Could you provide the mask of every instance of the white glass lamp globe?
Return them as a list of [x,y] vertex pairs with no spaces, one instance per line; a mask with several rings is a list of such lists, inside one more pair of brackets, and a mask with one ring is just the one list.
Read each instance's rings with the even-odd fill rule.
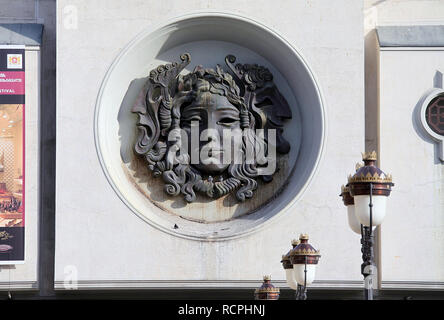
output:
[[282,255],[282,259],[281,262],[285,271],[286,278],[286,282],[289,287],[294,290],[297,290],[297,283],[294,277],[293,270],[293,266],[289,257],[292,250],[299,245],[300,241],[293,239],[291,243],[292,245],[292,249],[286,254]]
[[[354,195],[355,209],[355,214],[357,221],[361,224],[365,226],[370,226],[370,206],[369,208],[370,200],[370,195]],[[385,217],[386,213],[387,196],[379,195],[372,195],[372,202],[373,205],[372,210],[372,226],[376,226],[380,225],[383,221]]]
[[293,267],[293,276],[297,283],[302,286],[306,285],[310,285],[314,280],[316,271],[316,267],[318,263],[320,256],[320,251],[315,249],[308,242],[309,239],[308,234],[301,234],[299,239],[301,243],[293,249],[290,253],[290,260]]
[[295,279],[293,269],[285,269],[286,277],[286,282],[289,287],[294,290],[297,290],[297,286],[298,284]]
[[361,225],[359,221],[357,219],[355,213],[355,205],[349,205],[348,207],[347,205],[348,222],[349,226],[352,230],[353,231],[358,234],[361,234]]
[[305,264],[295,264],[294,263],[292,271],[293,270],[294,277],[298,284],[304,286],[304,284],[309,285],[313,282],[315,278],[316,268],[317,264],[307,264],[306,266],[307,274],[305,283]]

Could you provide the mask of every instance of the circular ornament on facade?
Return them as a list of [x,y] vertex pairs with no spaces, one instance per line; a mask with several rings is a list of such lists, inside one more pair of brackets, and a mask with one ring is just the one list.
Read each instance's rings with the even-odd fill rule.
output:
[[427,124],[430,128],[433,131],[439,135],[444,136],[444,95],[439,95],[432,100],[427,107],[425,112],[425,116]]
[[426,133],[431,137],[433,141],[437,143],[437,148],[438,156],[441,161],[444,161],[444,149],[443,145],[444,141],[444,90],[440,88],[433,88],[427,92],[423,95],[421,104],[421,108],[419,108],[419,115],[418,115],[421,124]]
[[[233,14],[211,12],[182,16],[144,31],[124,49],[112,64],[103,81],[97,101],[95,115],[95,140],[100,163],[109,182],[122,201],[143,220],[165,232],[188,239],[212,241],[230,239],[255,232],[278,216],[288,211],[301,196],[313,177],[322,154],[326,130],[325,109],[320,89],[309,67],[298,51],[276,32],[251,19]],[[237,127],[241,130],[273,128],[277,130],[275,148],[279,154],[276,161],[277,167],[267,176],[257,176],[256,165],[224,166],[202,163],[190,164],[190,153],[174,153],[175,145],[169,140],[171,132],[177,129],[190,128],[193,119],[218,129]],[[223,150],[211,150],[210,157],[217,158]],[[192,135],[174,135],[179,141]],[[267,143],[272,139],[265,133],[263,140]],[[247,154],[244,143],[240,150]]]

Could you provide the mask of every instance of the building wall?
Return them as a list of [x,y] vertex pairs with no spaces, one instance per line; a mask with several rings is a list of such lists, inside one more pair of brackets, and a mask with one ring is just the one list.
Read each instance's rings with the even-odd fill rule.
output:
[[[436,85],[436,72],[442,72],[442,48],[426,48],[402,47],[402,43],[405,39],[400,38],[400,47],[379,47],[376,29],[381,26],[423,26],[444,24],[444,1],[365,1],[365,21],[364,25],[366,41],[366,148],[378,150],[380,154],[379,165],[394,176],[395,186],[389,202],[387,217],[378,233],[378,249],[380,284],[383,288],[409,287],[426,289],[443,287],[443,237],[442,230],[444,215],[442,186],[443,180],[443,165],[438,158],[435,144],[423,134],[419,125],[416,113],[419,101],[425,92]],[[424,251],[425,243],[431,244]]]
[[414,25],[437,24],[442,24],[444,19],[443,18],[444,2],[440,0],[364,0],[364,7],[367,20],[365,23],[367,29],[374,25]]
[[[83,157],[72,167],[80,173],[80,180],[59,180],[60,194],[67,196],[67,185],[82,188],[92,185],[88,196],[80,196],[58,208],[57,265],[56,278],[59,286],[76,271],[81,285],[95,287],[99,285],[119,287],[134,286],[130,279],[142,280],[142,286],[158,286],[161,280],[173,279],[167,268],[173,255],[184,266],[177,278],[196,279],[184,285],[201,285],[200,280],[222,278],[230,280],[227,285],[239,286],[245,273],[240,266],[245,256],[231,254],[239,248],[252,248],[251,257],[268,257],[252,269],[247,277],[255,287],[263,273],[271,273],[274,279],[282,280],[284,275],[279,262],[280,254],[288,249],[290,239],[302,232],[309,232],[314,244],[324,252],[317,277],[322,285],[361,286],[359,240],[348,228],[343,207],[335,192],[359,159],[359,152],[364,149],[364,109],[348,107],[363,105],[362,34],[365,34],[365,149],[381,151],[381,167],[394,174],[396,184],[386,220],[380,232],[378,258],[384,287],[404,287],[413,281],[412,287],[431,288],[442,284],[442,198],[442,164],[435,163],[432,144],[419,138],[410,120],[413,103],[422,90],[432,85],[432,69],[441,67],[434,57],[438,52],[414,53],[417,62],[428,61],[427,71],[419,78],[405,65],[408,53],[380,52],[374,27],[385,25],[444,24],[443,0],[397,0],[341,1],[330,6],[321,1],[299,2],[285,1],[277,8],[272,1],[238,3],[234,1],[151,2],[131,1],[74,1],[58,0],[59,58],[59,106],[63,116],[57,120],[64,124],[72,120],[77,129],[72,132],[85,132],[83,145],[76,150]],[[279,31],[300,49],[318,76],[327,99],[329,122],[329,141],[323,163],[313,184],[295,210],[295,218],[277,224],[255,237],[220,245],[204,243],[189,244],[156,231],[133,215],[116,197],[101,172],[94,151],[92,132],[92,114],[97,93],[105,72],[122,48],[137,34],[163,19],[195,10],[231,10],[252,17]],[[50,294],[54,279],[54,239],[55,105],[55,67],[56,29],[55,0],[0,0],[0,23],[35,22],[44,24],[41,72],[42,76],[41,153],[42,164],[40,185],[41,203],[39,241],[35,230],[28,234],[27,257],[31,257],[25,266],[0,267],[1,289],[37,288],[37,277],[43,295]],[[418,161],[398,169],[399,159],[413,155]],[[400,133],[410,143],[407,147],[391,140]],[[403,96],[401,111],[390,100],[398,96]],[[414,239],[422,236],[429,249],[425,251]],[[61,148],[71,132],[61,130]],[[380,89],[380,74],[383,70],[385,87]],[[422,177],[416,181],[409,171],[415,171]],[[68,110],[80,110],[84,119]],[[230,265],[234,268],[228,271],[217,265]],[[32,167],[39,155],[26,162]],[[414,88],[405,82],[415,77]],[[59,158],[61,165],[74,159]],[[37,254],[41,255],[37,275]],[[27,141],[37,144],[32,135]],[[336,252],[333,258],[327,252]]]
[[[359,159],[364,146],[362,3],[358,1],[343,1],[327,4],[323,1],[284,1],[277,7],[274,1],[189,1],[185,3],[177,1],[78,1],[58,1],[58,50],[57,71],[58,77],[57,186],[56,279],[57,288],[63,289],[64,278],[75,268],[80,287],[88,288],[107,287],[145,287],[162,286],[219,287],[228,286],[237,287],[258,285],[263,275],[268,273],[283,286],[285,276],[280,262],[281,254],[290,249],[290,241],[304,231],[309,233],[314,245],[324,252],[318,272],[319,286],[329,286],[330,281],[339,286],[347,287],[361,285],[359,237],[349,230],[344,207],[338,196],[339,189]],[[169,235],[151,226],[132,213],[118,198],[108,183],[101,169],[95,148],[93,132],[94,108],[100,86],[107,70],[120,51],[138,34],[169,18],[197,10],[216,10],[232,12],[252,18],[276,30],[299,49],[316,75],[325,97],[328,120],[328,136],[323,159],[313,181],[301,200],[276,222],[253,234],[234,240],[213,242],[188,240]]]
[[444,284],[444,240],[444,163],[438,159],[437,145],[422,132],[417,113],[421,98],[426,91],[434,87],[434,79],[437,71],[444,71],[444,53],[442,49],[419,50],[414,48],[399,50],[391,50],[382,47],[380,61],[380,136],[381,166],[392,172],[396,185],[388,206],[388,216],[382,227],[382,282],[402,281],[404,280]]

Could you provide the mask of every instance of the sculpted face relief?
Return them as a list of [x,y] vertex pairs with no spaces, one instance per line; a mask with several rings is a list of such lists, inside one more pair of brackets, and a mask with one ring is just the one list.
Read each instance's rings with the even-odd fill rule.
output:
[[211,174],[220,174],[227,169],[230,164],[234,163],[234,157],[224,158],[227,154],[234,155],[234,150],[228,150],[225,153],[225,148],[231,148],[231,141],[227,141],[229,145],[227,146],[224,140],[224,132],[226,136],[233,133],[232,137],[241,134],[240,119],[240,111],[228,101],[226,97],[208,92],[204,92],[196,97],[193,103],[183,108],[181,112],[181,128],[187,132],[189,142],[192,138],[191,129],[192,125],[197,128],[200,139],[199,144],[194,143],[194,148],[189,143],[189,155],[199,155],[200,161],[191,162],[196,169]]
[[283,137],[283,120],[291,118],[291,111],[285,99],[274,84],[272,75],[266,68],[256,65],[240,64],[234,65],[235,57],[230,55],[224,60],[233,74],[224,72],[218,64],[215,69],[206,69],[198,65],[194,71],[185,75],[179,74],[191,60],[190,54],[183,54],[181,58],[182,62],[162,65],[151,71],[147,82],[132,111],[138,114],[138,137],[135,146],[135,153],[144,158],[153,174],[163,179],[165,192],[173,197],[182,194],[187,202],[196,200],[196,192],[211,198],[217,198],[233,192],[240,202],[251,198],[258,187],[258,179],[269,183],[276,170],[276,151],[282,154],[289,153],[290,145]]

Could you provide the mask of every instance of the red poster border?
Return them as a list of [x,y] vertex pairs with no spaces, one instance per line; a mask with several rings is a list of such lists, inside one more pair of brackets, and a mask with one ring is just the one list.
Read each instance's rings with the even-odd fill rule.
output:
[[22,175],[22,197],[21,201],[22,211],[22,226],[16,228],[22,228],[23,230],[22,236],[23,258],[20,260],[0,260],[0,265],[11,265],[24,264],[26,261],[26,236],[25,232],[26,222],[25,218],[26,216],[26,208],[25,204],[26,196],[26,115],[26,73],[26,64],[27,60],[25,56],[26,54],[26,47],[23,45],[0,45],[0,50],[13,50],[17,49],[23,51],[24,64],[23,65],[23,93],[24,99],[22,103],[21,102],[22,108],[22,168],[23,166]]

